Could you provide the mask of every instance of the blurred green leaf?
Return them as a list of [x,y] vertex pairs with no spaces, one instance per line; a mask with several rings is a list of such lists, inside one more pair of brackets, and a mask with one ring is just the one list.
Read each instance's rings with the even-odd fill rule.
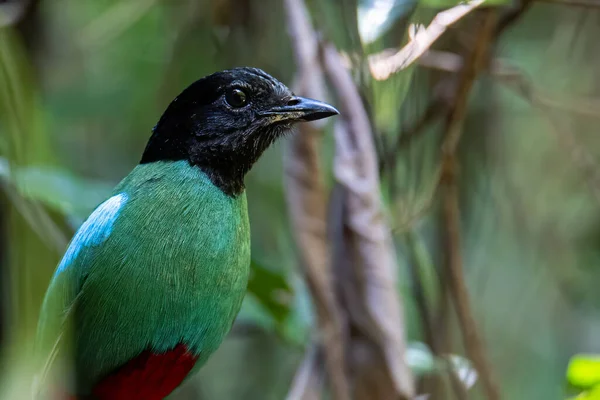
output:
[[248,286],[248,292],[256,298],[261,305],[267,309],[272,317],[278,324],[282,324],[290,315],[290,304],[293,297],[293,292],[284,275],[275,272],[262,266],[252,259],[250,275]]
[[241,310],[236,320],[236,324],[246,324],[257,327],[267,332],[277,331],[276,323],[273,317],[270,313],[259,301],[255,296],[250,295],[245,297]]
[[0,157],[0,177],[13,184],[21,195],[28,199],[38,201],[53,209],[66,215],[80,220],[86,217],[93,208],[109,195],[113,185],[109,183],[85,180],[74,176],[63,170],[51,167],[18,167],[11,169],[7,160]]
[[40,98],[32,66],[22,42],[14,30],[10,28],[2,28],[0,32],[0,132],[1,142],[0,153],[14,163],[25,164],[37,162],[49,162],[54,161],[54,157],[44,122]]
[[439,279],[432,259],[426,244],[420,234],[415,231],[409,231],[405,236],[407,246],[411,256],[411,262],[413,262],[421,281],[425,299],[430,306],[434,306],[438,304],[439,298]]
[[410,342],[408,346],[406,354],[406,362],[413,372],[417,375],[423,375],[441,373],[445,373],[450,366],[456,375],[461,381],[467,389],[471,388],[476,382],[478,377],[477,373],[468,360],[463,357],[455,355],[449,355],[447,359],[443,359],[435,357],[427,345],[421,342]]
[[239,319],[255,324],[268,331],[275,331],[288,345],[305,346],[309,337],[309,333],[311,328],[312,312],[310,301],[310,296],[300,279],[294,279],[292,285],[284,275],[273,271],[253,260],[251,264],[251,271],[246,299],[242,308]]
[[427,345],[421,342],[410,342],[408,346],[405,357],[408,365],[415,374],[420,375],[435,373],[438,369],[438,363]]
[[600,385],[594,386],[591,390],[583,392],[574,397],[569,398],[569,400],[600,400]]
[[305,346],[309,340],[312,329],[314,325],[314,317],[312,305],[312,299],[305,282],[299,276],[294,276],[291,281],[294,292],[292,308],[289,317],[281,327],[279,332],[286,341],[292,345]]
[[[575,387],[586,389],[591,388],[600,384],[600,355],[596,354],[580,354],[572,357],[570,360],[567,370],[567,379],[568,383]],[[599,390],[595,389],[594,391],[600,394]]]

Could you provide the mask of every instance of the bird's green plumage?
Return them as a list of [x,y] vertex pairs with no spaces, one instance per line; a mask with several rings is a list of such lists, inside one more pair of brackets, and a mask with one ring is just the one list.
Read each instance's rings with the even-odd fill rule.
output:
[[[240,308],[247,285],[250,260],[250,236],[245,193],[232,197],[219,190],[201,170],[185,161],[160,161],[138,166],[115,188],[114,195],[125,193],[128,197],[106,238],[101,244],[82,247],[74,261],[55,276],[48,291],[43,310],[39,336],[43,345],[51,347],[56,339],[63,318],[68,315],[75,319],[76,360],[79,365],[85,365],[85,376],[79,376],[79,391],[88,392],[99,378],[147,349],[164,352],[183,342],[199,358],[196,367],[200,366],[219,345],[230,328]],[[67,312],[74,304],[76,313]]]
[[[319,101],[296,96],[284,85],[263,71],[253,68],[237,68],[216,73],[195,81],[171,102],[154,128],[138,166],[116,187],[113,196],[100,205],[76,233],[51,282],[41,312],[37,341],[38,353],[47,360],[41,374],[38,389],[43,391],[57,379],[67,392],[85,396],[91,393],[102,399],[163,399],[195,369],[199,368],[218,347],[231,327],[240,308],[247,285],[250,260],[250,241],[246,199],[244,192],[244,177],[266,149],[295,123],[325,118],[339,113],[333,107]],[[63,361],[75,361],[76,388],[60,374]]]

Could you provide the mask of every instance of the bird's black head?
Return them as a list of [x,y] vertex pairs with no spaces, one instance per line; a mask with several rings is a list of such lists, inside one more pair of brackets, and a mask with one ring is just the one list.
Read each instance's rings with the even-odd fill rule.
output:
[[148,163],[163,160],[186,160],[192,165],[201,168],[219,188],[229,195],[236,196],[244,190],[243,178],[267,147],[291,127],[295,122],[316,120],[338,114],[336,109],[325,103],[296,96],[283,84],[260,69],[250,68],[237,68],[212,74],[193,83],[172,101],[154,129],[140,163]]

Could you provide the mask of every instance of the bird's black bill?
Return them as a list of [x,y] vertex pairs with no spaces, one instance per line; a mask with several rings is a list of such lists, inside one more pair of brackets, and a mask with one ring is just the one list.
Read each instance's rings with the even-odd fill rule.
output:
[[292,97],[285,106],[274,107],[267,112],[263,112],[261,115],[271,118],[274,122],[279,121],[313,121],[339,114],[338,110],[326,103],[311,99],[300,97]]

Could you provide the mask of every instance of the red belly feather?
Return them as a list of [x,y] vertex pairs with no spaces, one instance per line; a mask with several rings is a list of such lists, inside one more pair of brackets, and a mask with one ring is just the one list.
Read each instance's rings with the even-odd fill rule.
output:
[[188,352],[185,345],[180,344],[172,350],[165,353],[157,354],[147,350],[100,381],[93,390],[94,397],[99,400],[161,400],[172,392],[185,378],[193,367],[198,357]]

